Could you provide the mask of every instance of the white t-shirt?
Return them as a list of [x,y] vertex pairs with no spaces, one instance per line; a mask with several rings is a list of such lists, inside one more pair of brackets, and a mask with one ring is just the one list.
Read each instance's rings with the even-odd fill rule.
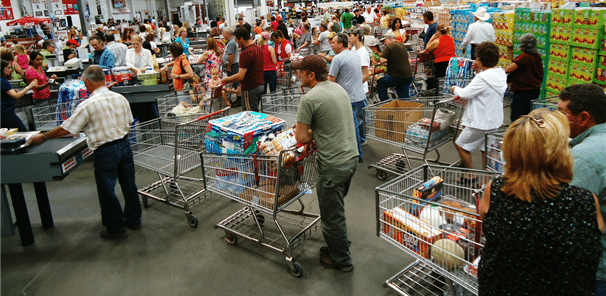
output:
[[330,51],[331,49],[330,41],[328,37],[330,32],[329,31],[325,31],[319,34],[318,40],[320,43],[320,50],[321,52]]
[[377,17],[373,10],[369,13],[365,12],[361,15],[364,17],[366,23],[372,25]]
[[[361,67],[370,67],[370,57],[368,52],[365,46],[363,46],[358,49],[354,50],[358,56],[360,61]],[[368,86],[368,82],[364,82],[364,92],[368,94],[369,89]]]

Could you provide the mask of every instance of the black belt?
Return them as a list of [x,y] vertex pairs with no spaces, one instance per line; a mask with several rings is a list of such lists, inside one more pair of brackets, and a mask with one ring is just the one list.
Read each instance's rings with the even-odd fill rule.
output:
[[123,141],[128,140],[128,134],[123,137],[123,138],[109,142],[103,144],[96,149],[102,148],[106,148],[119,143]]

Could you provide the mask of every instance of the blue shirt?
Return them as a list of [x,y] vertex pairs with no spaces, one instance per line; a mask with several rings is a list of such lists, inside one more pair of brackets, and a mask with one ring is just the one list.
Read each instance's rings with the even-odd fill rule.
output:
[[433,24],[428,26],[424,39],[424,45],[427,46],[427,44],[432,37],[437,31],[438,22],[434,22]]
[[12,89],[12,87],[7,79],[3,78],[0,78],[1,86],[1,109],[3,113],[6,112],[10,112],[8,113],[14,112],[15,106],[15,100],[12,96],[8,95],[8,91]]
[[180,38],[182,37],[177,37],[175,40],[175,42],[179,42],[182,46],[183,47],[183,51],[189,58],[189,47],[190,43],[189,39],[185,38],[185,41]]
[[102,53],[100,57],[98,66],[105,69],[109,69],[111,70],[114,66],[115,68],[115,58],[113,54],[109,49],[105,48]]
[[363,86],[363,80],[360,61],[357,53],[348,49],[345,49],[334,57],[331,63],[331,66],[328,75],[335,77],[335,82],[340,85],[345,89],[349,96],[351,103],[353,103],[365,100],[366,97]]
[[[597,196],[600,206],[602,217],[606,219],[606,122],[592,127],[576,137],[570,143],[572,156],[574,160],[573,173],[573,179],[570,184],[584,188],[589,190]],[[606,252],[603,252],[598,268],[597,279],[601,281],[606,281]],[[606,249],[606,235],[602,234],[601,240],[603,249]]]

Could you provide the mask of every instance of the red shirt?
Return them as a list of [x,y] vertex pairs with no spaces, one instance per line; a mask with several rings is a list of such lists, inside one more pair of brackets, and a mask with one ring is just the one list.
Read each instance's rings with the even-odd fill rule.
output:
[[511,82],[511,90],[512,92],[536,89],[539,89],[543,80],[544,73],[543,72],[543,66],[540,54],[532,55],[527,53],[523,53],[515,58],[512,62],[517,64],[519,68],[509,74],[509,79]]
[[277,21],[273,21],[275,22],[271,22],[270,26],[271,26],[273,32],[277,31],[278,23]]
[[276,71],[276,64],[274,64],[272,60],[270,50],[269,52],[269,47],[266,43],[266,45],[264,45],[262,49],[263,55],[263,71]]
[[241,83],[241,90],[244,91],[253,89],[264,84],[263,58],[263,54],[262,49],[258,45],[253,43],[253,44],[247,46],[240,54],[239,64],[239,68],[247,69],[245,76]]
[[456,57],[455,50],[455,46],[453,38],[447,35],[444,35],[439,38],[439,43],[433,53],[435,58],[435,63],[442,62],[446,62],[451,60],[449,58]]

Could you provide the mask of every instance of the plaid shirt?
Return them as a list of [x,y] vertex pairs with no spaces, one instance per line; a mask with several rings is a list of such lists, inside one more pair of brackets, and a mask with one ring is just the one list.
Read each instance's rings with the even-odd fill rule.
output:
[[115,67],[119,67],[126,66],[125,55],[126,57],[126,52],[129,48],[124,44],[113,41],[107,44],[106,47],[114,56],[115,60]]
[[124,96],[111,91],[104,86],[95,90],[90,97],[79,104],[71,117],[64,122],[61,127],[71,133],[76,134],[82,131],[87,135],[87,142],[90,149],[94,150],[103,144],[116,140],[121,139],[129,133],[133,119],[129,103]]

